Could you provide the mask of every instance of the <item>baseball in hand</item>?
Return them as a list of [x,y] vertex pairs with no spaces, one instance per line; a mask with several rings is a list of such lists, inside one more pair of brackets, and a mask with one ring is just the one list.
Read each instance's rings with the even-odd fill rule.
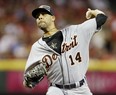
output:
[[93,10],[92,11],[89,7],[88,10],[86,13],[86,18],[89,19],[96,17],[98,14],[105,14],[105,13],[97,9]]
[[89,19],[95,17],[93,13],[93,9],[92,11],[89,7],[88,10],[86,13],[86,18]]

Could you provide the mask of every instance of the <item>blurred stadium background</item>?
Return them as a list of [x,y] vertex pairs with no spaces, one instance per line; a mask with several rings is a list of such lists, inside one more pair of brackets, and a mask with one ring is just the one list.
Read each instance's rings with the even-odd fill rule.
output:
[[107,23],[103,26],[103,30],[95,35],[90,45],[90,65],[89,70],[87,73],[87,77],[89,85],[94,95],[116,95],[116,0],[0,0],[0,95],[6,94],[27,95],[32,95],[30,94],[37,95],[44,95],[47,90],[48,86],[48,82],[46,78],[34,89],[28,89],[24,88],[22,84],[23,78],[23,73],[26,60],[30,50],[31,46],[36,40],[42,36],[42,31],[38,29],[36,25],[35,20],[31,15],[32,10],[42,4],[46,4],[51,6],[57,19],[56,18],[56,23],[58,28],[62,28],[71,24],[77,24],[81,23],[86,20],[85,15],[86,12],[88,7],[92,9],[99,9],[103,11],[107,14],[108,18]]

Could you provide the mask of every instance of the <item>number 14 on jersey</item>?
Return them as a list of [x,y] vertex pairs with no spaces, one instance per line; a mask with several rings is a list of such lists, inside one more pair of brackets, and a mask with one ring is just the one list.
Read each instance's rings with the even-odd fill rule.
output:
[[74,61],[78,61],[80,63],[82,61],[81,57],[80,52],[77,52],[76,56],[73,57],[72,55],[69,55],[69,58],[72,66],[73,65],[75,64]]

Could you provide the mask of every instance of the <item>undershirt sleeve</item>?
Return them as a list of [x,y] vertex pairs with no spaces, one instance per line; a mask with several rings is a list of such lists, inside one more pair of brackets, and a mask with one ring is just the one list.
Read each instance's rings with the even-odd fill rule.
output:
[[107,16],[103,14],[98,14],[96,18],[97,25],[97,29],[101,28],[102,25],[106,22],[107,18]]

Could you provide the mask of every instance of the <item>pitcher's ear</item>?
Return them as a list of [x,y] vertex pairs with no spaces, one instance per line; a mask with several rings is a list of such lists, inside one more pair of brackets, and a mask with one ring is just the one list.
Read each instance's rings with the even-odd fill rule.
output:
[[52,20],[55,21],[55,16],[52,16]]

